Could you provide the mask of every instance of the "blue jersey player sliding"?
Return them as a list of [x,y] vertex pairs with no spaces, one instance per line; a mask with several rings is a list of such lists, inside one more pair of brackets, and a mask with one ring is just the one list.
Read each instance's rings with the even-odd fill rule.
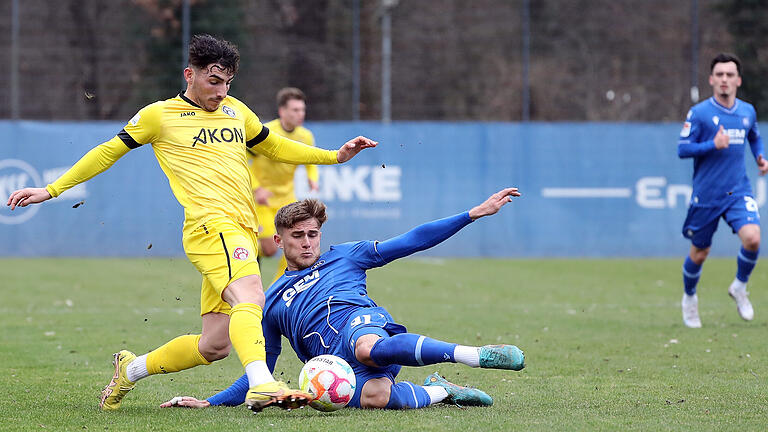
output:
[[764,148],[759,134],[755,109],[751,104],[736,98],[737,89],[741,84],[741,64],[737,57],[726,54],[720,54],[712,60],[709,82],[713,89],[713,96],[691,108],[680,134],[678,149],[679,158],[694,158],[693,189],[690,207],[683,228],[683,235],[692,241],[690,252],[683,265],[684,294],[682,300],[682,312],[684,324],[692,329],[701,327],[696,290],[702,266],[709,253],[713,236],[721,216],[741,239],[742,246],[737,256],[737,268],[736,277],[727,291],[736,303],[739,314],[745,320],[752,320],[754,315],[745,286],[758,258],[760,242],[760,231],[758,205],[753,196],[745,165],[745,148],[748,141],[761,175],[768,173],[768,162],[764,157]]
[[[287,338],[300,360],[305,362],[318,355],[331,354],[344,358],[354,370],[357,382],[355,393],[348,407],[397,409],[420,408],[441,402],[463,405],[490,406],[494,400],[482,391],[452,384],[435,373],[427,377],[423,386],[395,379],[402,366],[421,366],[447,362],[461,363],[472,367],[517,370],[524,368],[524,356],[521,350],[511,345],[492,345],[473,347],[444,342],[420,335],[407,333],[405,327],[396,323],[387,310],[377,305],[367,294],[366,271],[439,244],[478,218],[495,214],[514,197],[521,196],[516,188],[506,188],[494,194],[481,204],[464,213],[427,223],[399,236],[382,242],[360,241],[332,246],[328,252],[320,253],[321,226],[326,220],[325,205],[316,200],[309,199],[287,205],[279,210],[275,218],[277,233],[274,237],[277,245],[284,250],[288,270],[267,290],[263,321],[268,365],[272,371],[281,349],[281,334]],[[212,405],[238,405],[244,402],[248,390],[247,377],[243,376],[225,390],[205,400],[188,397],[176,397],[160,406],[206,407]]]

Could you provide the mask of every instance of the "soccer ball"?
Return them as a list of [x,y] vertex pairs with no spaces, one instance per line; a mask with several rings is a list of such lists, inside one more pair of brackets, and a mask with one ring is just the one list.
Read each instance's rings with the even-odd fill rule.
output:
[[300,389],[313,395],[314,399],[308,404],[313,408],[325,412],[330,412],[338,410],[346,406],[353,396],[356,388],[356,380],[354,372],[347,362],[341,358],[331,355],[320,355],[306,362],[299,375],[299,381]]

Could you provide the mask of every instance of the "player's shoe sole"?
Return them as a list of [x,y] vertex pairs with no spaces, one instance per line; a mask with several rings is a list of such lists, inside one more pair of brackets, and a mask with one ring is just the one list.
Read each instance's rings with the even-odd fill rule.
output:
[[448,397],[442,401],[448,403],[453,403],[460,406],[493,406],[493,398],[481,390],[469,387],[465,387],[454,384],[450,382],[436,372],[425,378],[424,386],[438,386],[444,388],[448,394]]
[[503,369],[520,371],[525,367],[523,351],[513,345],[487,345],[480,348],[479,355],[479,366],[482,368]]
[[127,365],[133,361],[136,357],[135,353],[125,350],[121,350],[120,352],[113,354],[113,364],[115,368],[114,374],[111,380],[102,391],[99,405],[99,409],[104,411],[117,410],[120,406],[123,398],[128,392],[134,388],[135,384],[127,379],[126,372]]
[[732,285],[728,291],[729,295],[735,302],[737,306],[737,310],[741,318],[747,321],[751,321],[754,317],[754,313],[752,305],[748,298],[748,292],[744,289],[735,289]]
[[311,394],[297,390],[290,389],[286,384],[280,381],[275,381],[252,387],[247,393],[245,403],[247,408],[256,413],[260,412],[265,408],[274,406],[286,410],[291,410],[305,407],[314,398]]

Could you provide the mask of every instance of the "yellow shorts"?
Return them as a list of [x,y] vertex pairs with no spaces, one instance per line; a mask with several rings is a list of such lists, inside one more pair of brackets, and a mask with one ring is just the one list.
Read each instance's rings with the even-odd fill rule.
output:
[[260,226],[259,237],[264,238],[271,238],[276,232],[276,228],[274,222],[275,217],[277,212],[281,207],[268,206],[256,205],[256,215]]
[[225,288],[233,281],[248,275],[261,275],[256,258],[258,253],[257,233],[225,217],[220,217],[208,221],[204,224],[189,232],[184,232],[183,239],[183,247],[188,258],[203,276],[201,292],[201,315],[211,312],[217,312],[229,314],[231,309],[230,305],[223,300],[221,296]]

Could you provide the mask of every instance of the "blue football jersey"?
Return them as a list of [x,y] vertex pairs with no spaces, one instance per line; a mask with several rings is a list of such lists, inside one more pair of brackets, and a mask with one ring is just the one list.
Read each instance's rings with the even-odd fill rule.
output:
[[312,267],[298,271],[286,271],[267,291],[263,318],[262,322],[268,355],[280,355],[281,333],[286,336],[300,360],[304,362],[318,355],[332,353],[333,343],[350,314],[358,307],[376,307],[376,303],[368,296],[366,284],[366,270],[385,265],[387,261],[376,251],[376,243],[372,241],[362,241],[332,246],[329,251],[321,255]]
[[[733,107],[727,108],[719,104],[713,96],[694,106],[689,111],[678,141],[678,154],[681,158],[694,157],[692,205],[719,206],[736,199],[741,200],[744,195],[752,195],[752,189],[746,173],[745,158],[745,146],[749,142],[754,158],[763,153],[763,146],[758,129],[755,109],[752,105],[737,98]],[[729,138],[729,148],[719,150],[715,148],[714,138],[721,125]]]

